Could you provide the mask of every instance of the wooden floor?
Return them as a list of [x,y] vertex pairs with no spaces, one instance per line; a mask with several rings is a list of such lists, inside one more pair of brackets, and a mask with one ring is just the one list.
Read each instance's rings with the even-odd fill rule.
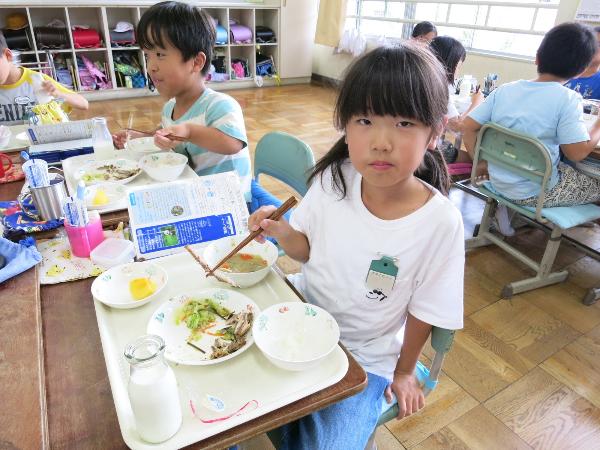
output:
[[[566,283],[516,296],[512,301],[499,300],[499,292],[505,283],[530,276],[530,272],[521,264],[496,248],[489,247],[470,252],[467,257],[465,276],[465,328],[457,334],[454,346],[444,365],[444,372],[438,388],[427,398],[427,406],[418,414],[399,422],[394,421],[377,430],[378,449],[545,449],[600,449],[600,303],[590,307],[583,306],[581,300],[587,288],[600,285],[600,264],[563,245],[556,266],[568,269],[571,275]],[[229,91],[242,105],[252,152],[260,136],[272,130],[283,130],[298,136],[311,146],[317,157],[321,156],[339,136],[332,126],[333,91],[320,87],[303,85],[287,87]],[[160,122],[161,99],[151,98],[92,103],[86,117],[104,115],[110,118],[109,125],[115,131],[119,124],[126,124],[130,111],[134,112],[134,128],[151,129]],[[462,210],[467,234],[471,232],[481,215],[482,203],[457,191],[451,194],[452,201]],[[513,239],[533,257],[538,257],[543,249],[544,235],[540,231],[524,229]],[[579,228],[572,233],[592,247],[600,250],[600,226]],[[273,448],[262,435],[244,444],[243,448],[260,449]],[[286,189],[266,181],[266,186],[282,197],[286,195]],[[298,264],[285,260],[280,262],[287,271],[298,270]],[[431,358],[431,350],[427,349],[423,359]]]

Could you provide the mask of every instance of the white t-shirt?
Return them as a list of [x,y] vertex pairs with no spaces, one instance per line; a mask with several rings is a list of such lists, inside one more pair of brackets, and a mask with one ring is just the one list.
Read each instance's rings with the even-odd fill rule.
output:
[[[369,372],[391,379],[400,353],[407,313],[429,324],[450,329],[463,328],[464,233],[461,215],[451,202],[434,189],[434,195],[424,206],[408,216],[395,220],[382,220],[371,214],[361,200],[361,177],[350,163],[345,162],[343,171],[348,193],[343,200],[331,187],[331,171],[326,171],[322,180],[318,177],[292,215],[291,226],[306,235],[310,245],[310,260],[303,265],[301,274],[291,277],[292,282],[305,296],[308,301],[324,308],[334,316],[340,326],[342,342],[364,368]],[[382,255],[397,258],[398,273],[392,291],[386,298],[371,291],[366,285],[366,277],[372,261],[380,259]]]
[[448,110],[446,116],[449,119],[451,119],[459,116],[460,114],[456,108],[452,94],[455,90],[454,86],[450,83],[448,86],[449,91],[448,108]]

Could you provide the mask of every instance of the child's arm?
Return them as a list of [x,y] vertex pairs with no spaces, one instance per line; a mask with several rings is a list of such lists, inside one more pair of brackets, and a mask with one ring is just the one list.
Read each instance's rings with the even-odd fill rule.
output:
[[588,141],[569,144],[563,144],[559,146],[568,159],[575,162],[583,160],[593,151],[600,140],[600,118],[598,118],[592,127],[589,132],[590,139]]
[[401,351],[394,373],[392,384],[387,387],[385,392],[385,396],[388,403],[392,403],[392,392],[396,397],[399,408],[398,420],[403,418],[416,412],[424,406],[424,395],[419,383],[414,374],[415,367],[419,356],[431,332],[431,325],[424,322],[416,318],[409,313],[405,327],[404,339]]
[[62,99],[65,103],[74,108],[83,110],[87,110],[89,106],[88,101],[82,96],[74,92],[69,91],[65,89],[63,90],[59,88],[57,84],[49,80],[43,80],[42,85],[43,89],[50,95],[56,98]]
[[463,131],[463,142],[468,152],[471,159],[474,159],[474,153],[477,136],[478,132],[482,125],[470,117],[466,117],[463,121],[462,125]]
[[[307,237],[302,233],[290,226],[288,222],[282,219],[275,221],[267,219],[277,208],[271,205],[261,207],[249,217],[248,225],[249,231],[255,231],[260,227],[264,229],[263,235],[274,237],[289,257],[302,263],[308,262],[309,257],[310,247]],[[264,241],[264,237],[260,237],[258,241]]]
[[181,137],[198,146],[206,149],[212,152],[229,155],[230,154],[235,154],[242,150],[244,146],[243,142],[222,132],[218,129],[188,122],[186,123],[169,127],[156,131],[155,136],[155,144],[164,149],[171,149],[180,143],[167,137],[170,134]]

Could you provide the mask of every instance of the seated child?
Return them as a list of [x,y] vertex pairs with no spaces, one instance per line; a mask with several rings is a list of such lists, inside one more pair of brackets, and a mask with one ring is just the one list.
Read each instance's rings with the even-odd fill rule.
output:
[[[600,73],[598,72],[600,68],[600,48],[594,55],[591,62],[583,72],[575,78],[568,81],[565,86],[581,94],[584,99],[591,99],[600,100]],[[594,30],[599,41],[600,41],[600,27],[594,27]]]
[[[235,170],[240,178],[243,191],[248,202],[251,198],[251,167],[245,127],[242,111],[237,101],[228,95],[206,87],[204,79],[209,70],[215,41],[215,30],[212,20],[205,11],[194,6],[178,2],[168,1],[155,4],[142,15],[137,28],[138,41],[146,56],[148,73],[157,90],[167,101],[162,110],[162,128],[155,133],[155,144],[164,149],[169,148],[188,157],[190,165],[200,176]],[[127,132],[122,131],[113,136],[117,148],[122,148]],[[170,139],[169,134],[183,138],[185,142]],[[138,137],[134,131],[131,136]]]
[[[34,85],[34,79],[38,73],[28,68],[16,66],[13,62],[13,53],[7,46],[4,36],[0,30],[0,124],[9,125],[22,123],[24,114],[29,106],[33,106],[39,103]],[[47,75],[39,73],[43,78],[42,87],[46,94],[63,100],[66,112],[70,111],[71,107],[84,110],[88,110],[88,101],[82,96],[68,89]]]
[[[414,374],[416,363],[433,325],[451,329],[462,328],[463,308],[464,233],[460,213],[446,197],[449,181],[446,165],[437,155],[436,144],[442,129],[448,101],[447,80],[442,66],[428,50],[420,44],[403,43],[395,47],[379,47],[356,60],[346,74],[337,98],[334,122],[344,134],[315,166],[308,192],[292,215],[291,222],[266,220],[275,207],[262,207],[249,218],[249,228],[255,230],[262,226],[265,235],[275,237],[289,256],[303,263],[302,272],[292,280],[308,301],[322,307],[334,316],[340,327],[342,342],[367,372],[369,385],[361,392],[283,427],[277,449],[364,449],[382,411],[397,399],[400,418],[416,412],[424,406],[423,392]],[[387,264],[388,271],[378,269],[379,264]]]
[[428,43],[437,36],[437,29],[434,24],[428,21],[424,21],[416,24],[413,29],[411,35],[411,39],[421,42]]
[[[465,144],[469,152],[473,156],[477,133],[483,124],[491,122],[537,138],[543,143],[548,151],[553,167],[549,190],[546,194],[544,206],[548,207],[577,205],[600,201],[600,179],[591,178],[560,161],[560,150],[570,161],[580,161],[589,155],[600,139],[600,119],[595,122],[589,133],[583,120],[582,100],[579,94],[563,86],[567,80],[580,73],[588,66],[598,47],[596,37],[590,27],[577,23],[563,23],[552,28],[544,37],[537,52],[536,59],[538,75],[534,80],[521,80],[505,84],[494,90],[480,106],[470,113],[463,123]],[[498,192],[520,205],[535,206],[540,187],[527,179],[489,163],[488,168],[490,182]]]
[[[466,57],[466,51],[463,45],[457,40],[448,36],[438,36],[431,41],[430,48],[445,68],[448,81],[449,93],[453,93],[456,77]],[[446,128],[455,133],[462,133],[462,127],[463,119],[476,107],[482,102],[484,98],[482,92],[478,91],[471,97],[471,103],[467,110],[460,115],[457,110],[450,96],[448,102],[448,112],[447,117],[448,121]],[[456,148],[450,143],[442,144],[441,150],[447,163],[464,162],[471,162],[471,159],[467,153]]]

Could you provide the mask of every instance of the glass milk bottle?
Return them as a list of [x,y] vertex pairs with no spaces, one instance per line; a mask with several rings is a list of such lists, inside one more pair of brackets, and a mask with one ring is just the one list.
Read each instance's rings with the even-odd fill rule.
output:
[[96,117],[92,119],[92,136],[94,155],[97,160],[102,160],[114,158],[114,149],[112,137],[107,127],[106,119],[102,117]]
[[157,443],[165,441],[174,435],[180,427],[182,422],[182,414],[176,380],[173,370],[165,361],[163,355],[165,348],[164,340],[156,335],[144,335],[126,346],[124,354],[130,365],[130,377],[128,387],[128,393],[137,429],[141,438],[149,443]]

